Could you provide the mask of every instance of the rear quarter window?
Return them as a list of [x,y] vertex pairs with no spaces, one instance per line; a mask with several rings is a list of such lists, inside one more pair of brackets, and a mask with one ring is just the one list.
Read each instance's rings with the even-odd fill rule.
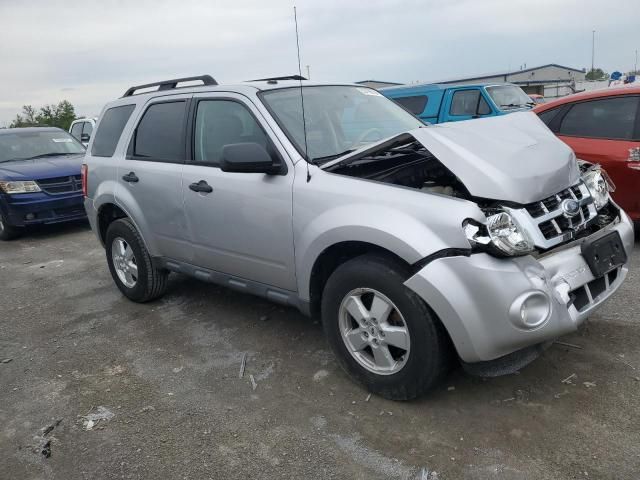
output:
[[94,138],[91,153],[93,156],[104,157],[111,157],[114,153],[119,139],[125,126],[136,105],[123,105],[125,106],[114,107],[106,110],[100,122]]

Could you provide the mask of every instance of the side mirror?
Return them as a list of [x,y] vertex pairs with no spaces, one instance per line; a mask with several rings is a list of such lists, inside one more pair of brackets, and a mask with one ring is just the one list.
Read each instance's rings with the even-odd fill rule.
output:
[[81,142],[89,142],[90,138],[90,135],[85,133],[82,133],[80,139]]
[[234,144],[228,144],[223,147],[220,163],[221,170],[225,172],[278,174],[281,170],[280,165],[274,162],[271,156],[263,146],[257,143],[238,143]]

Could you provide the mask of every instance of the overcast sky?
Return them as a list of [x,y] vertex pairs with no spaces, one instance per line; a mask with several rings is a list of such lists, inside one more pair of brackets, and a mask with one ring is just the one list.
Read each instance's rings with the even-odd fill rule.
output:
[[208,73],[223,84],[261,77],[297,73],[293,4],[297,4],[303,66],[309,64],[313,80],[346,82],[373,79],[401,82],[426,81],[512,69],[555,63],[577,68],[591,67],[591,30],[596,29],[596,65],[608,71],[632,69],[636,49],[640,49],[639,0],[425,0],[421,1],[327,0],[268,1],[262,0],[202,1],[46,0],[0,0],[0,127],[8,124],[26,103],[38,106],[67,99],[74,104],[78,115],[97,115],[105,102],[119,96],[131,85],[169,78]]

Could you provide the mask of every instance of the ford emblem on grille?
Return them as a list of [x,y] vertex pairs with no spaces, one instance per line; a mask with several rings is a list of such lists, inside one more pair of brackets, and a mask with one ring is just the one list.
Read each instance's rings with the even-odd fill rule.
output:
[[562,210],[565,216],[569,218],[575,217],[580,211],[580,207],[579,203],[575,200],[571,199],[564,199],[561,205]]

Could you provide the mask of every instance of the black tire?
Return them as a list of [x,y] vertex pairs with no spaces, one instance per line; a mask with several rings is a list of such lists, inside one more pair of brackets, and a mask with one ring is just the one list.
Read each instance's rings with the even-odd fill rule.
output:
[[4,241],[8,241],[17,238],[20,234],[20,227],[15,227],[9,224],[3,214],[0,211],[0,240]]
[[[129,219],[123,218],[112,222],[107,229],[105,240],[107,261],[112,278],[121,292],[132,301],[142,303],[153,300],[163,295],[166,289],[169,271],[155,267],[142,239],[138,231]],[[137,266],[137,280],[134,286],[130,288],[122,282],[117,273],[113,261],[112,253],[113,241],[117,238],[123,238],[133,251]]]
[[[422,395],[437,385],[449,371],[452,355],[451,343],[444,327],[432,311],[419,296],[403,285],[409,275],[407,268],[398,262],[380,255],[367,254],[348,261],[337,268],[327,281],[323,292],[321,309],[323,326],[329,342],[343,369],[354,379],[365,386],[370,391],[390,400],[410,400]],[[358,288],[367,288],[376,290],[393,302],[404,318],[410,337],[410,352],[405,364],[397,373],[384,375],[373,372],[365,368],[353,358],[342,338],[339,325],[339,311],[341,303],[348,293]]]

